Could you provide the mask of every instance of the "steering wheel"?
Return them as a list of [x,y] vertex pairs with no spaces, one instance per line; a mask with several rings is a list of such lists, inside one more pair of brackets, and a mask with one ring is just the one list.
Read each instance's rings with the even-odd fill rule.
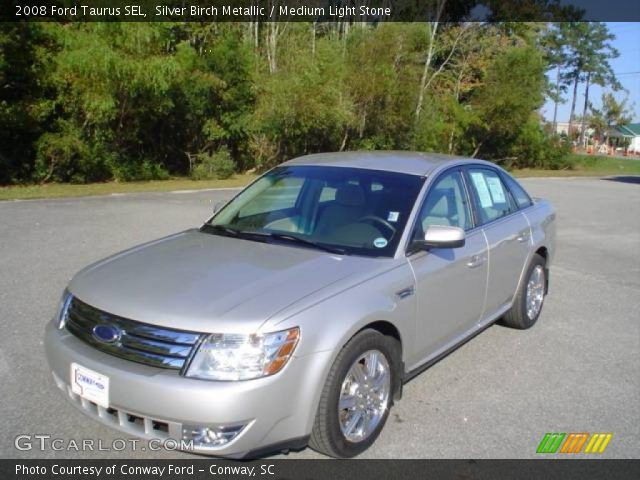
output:
[[381,225],[387,229],[388,229],[392,237],[396,232],[396,228],[392,224],[380,217],[373,215],[369,215],[359,218],[355,223],[372,223],[376,224]]

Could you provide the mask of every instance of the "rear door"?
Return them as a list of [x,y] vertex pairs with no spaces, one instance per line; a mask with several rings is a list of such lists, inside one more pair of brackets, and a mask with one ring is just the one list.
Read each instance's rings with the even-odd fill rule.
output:
[[509,191],[505,186],[498,171],[488,166],[471,166],[465,168],[477,218],[486,237],[489,249],[489,273],[485,317],[492,317],[508,308],[512,301],[529,252],[531,239],[530,227],[526,218],[519,210]]

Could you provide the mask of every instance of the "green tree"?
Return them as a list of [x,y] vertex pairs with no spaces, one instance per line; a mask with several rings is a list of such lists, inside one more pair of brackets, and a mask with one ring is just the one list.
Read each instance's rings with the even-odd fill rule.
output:
[[624,125],[631,122],[632,118],[632,110],[629,104],[628,96],[623,97],[619,102],[612,92],[603,92],[601,99],[601,108],[590,107],[591,113],[588,125],[594,129],[596,135],[600,137],[604,137],[609,129],[617,125]]
[[[561,39],[552,45],[544,24],[526,22],[460,23],[460,12],[468,11],[474,2],[465,0],[456,5],[439,0],[432,3],[431,23],[285,23],[277,25],[220,23],[80,23],[4,24],[0,28],[0,183],[24,180],[77,182],[163,178],[170,174],[227,175],[231,169],[268,168],[293,156],[313,152],[358,149],[412,149],[481,156],[498,161],[511,159],[520,166],[537,162],[555,147],[555,139],[541,131],[534,114],[550,91],[544,73],[552,65],[562,65],[560,82],[556,84],[555,97],[577,67],[576,59],[563,50]],[[589,82],[611,83],[607,70],[583,55],[577,82],[589,77]],[[554,28],[576,40],[576,27],[560,25]]]
[[[246,116],[253,101],[250,52],[244,45],[240,30],[233,26],[213,31],[198,24],[144,23],[86,23],[67,26],[53,24],[49,26],[63,47],[54,59],[49,79],[57,91],[56,108],[59,113],[50,128],[50,134],[39,139],[47,144],[38,147],[39,157],[37,176],[42,180],[93,181],[113,177],[124,180],[152,178],[166,176],[166,172],[187,173],[191,165],[190,159],[204,151],[214,151],[226,144],[239,156],[245,133]],[[70,148],[59,148],[66,138],[70,141]],[[47,145],[55,140],[56,149]],[[65,159],[65,152],[74,153]]]
[[[586,82],[585,95],[585,101],[583,111],[583,119],[586,115],[587,106],[589,103],[589,88],[592,82],[603,86],[610,85],[616,88],[620,88],[611,67],[609,61],[620,54],[610,43],[614,36],[610,33],[606,24],[595,22],[567,22],[560,25],[567,42],[569,59],[563,80],[573,85],[569,124],[570,136],[572,134],[577,96],[578,85],[582,82]],[[582,123],[579,133],[582,138],[584,131],[584,123]]]
[[47,50],[53,50],[50,40],[43,30],[41,24],[33,23],[0,23],[0,185],[29,179],[33,171],[35,154],[35,142],[42,133],[52,111],[52,105],[49,98],[50,93],[42,79],[46,76]]
[[[82,143],[84,148],[50,148],[41,144],[38,149],[42,154],[36,174],[41,180],[90,181],[100,180],[106,170],[122,180],[136,178],[145,160],[154,159],[162,137],[157,130],[163,118],[173,105],[169,92],[177,73],[177,62],[166,54],[170,25],[103,23],[62,25],[49,24],[52,34],[63,47],[54,58],[49,80],[57,90],[56,107],[59,114],[51,126],[50,134],[41,138],[39,143],[55,141],[55,145]],[[73,152],[78,158],[63,158],[65,152]],[[54,157],[47,152],[57,152]]]
[[470,129],[474,145],[473,157],[482,152],[486,158],[500,158],[507,155],[511,144],[517,137],[521,129],[529,120],[531,114],[543,104],[546,64],[540,51],[533,47],[510,47],[496,57],[489,67],[486,79],[481,87],[477,89],[470,103],[478,119]]
[[289,54],[280,58],[276,72],[266,67],[258,78],[258,97],[252,125],[251,147],[258,167],[262,169],[270,167],[285,159],[311,152],[339,150],[351,115],[351,102],[343,90],[344,56],[335,54],[335,41],[330,37],[318,38],[315,44],[315,54],[311,54],[307,31],[304,24],[289,25],[289,33],[280,48]]
[[412,111],[415,107],[414,100],[406,91],[412,90],[417,80],[418,71],[412,61],[422,45],[424,27],[419,24],[402,25],[390,23],[382,25],[374,29],[356,29],[349,39],[345,66],[344,91],[349,96],[352,106],[349,121],[341,147],[372,149],[399,149],[408,147],[413,126],[411,119]]
[[564,102],[563,94],[567,92],[567,87],[566,78],[562,76],[563,71],[566,67],[570,59],[567,49],[567,32],[562,23],[551,24],[549,28],[542,38],[541,43],[545,53],[545,58],[549,67],[555,70],[555,79],[552,89],[549,93],[549,97],[553,100],[554,104],[553,118],[552,123],[554,132],[556,131],[557,121],[558,104]]

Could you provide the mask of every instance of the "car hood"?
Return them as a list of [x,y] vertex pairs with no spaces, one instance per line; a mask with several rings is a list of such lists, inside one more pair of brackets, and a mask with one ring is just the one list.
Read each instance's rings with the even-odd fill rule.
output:
[[90,266],[79,272],[70,283],[69,290],[82,301],[106,312],[143,322],[166,327],[205,332],[252,332],[276,313],[330,286],[357,276],[360,277],[380,261],[363,257],[339,256],[312,249],[282,244],[271,244],[202,233],[196,230],[190,230],[122,252]]

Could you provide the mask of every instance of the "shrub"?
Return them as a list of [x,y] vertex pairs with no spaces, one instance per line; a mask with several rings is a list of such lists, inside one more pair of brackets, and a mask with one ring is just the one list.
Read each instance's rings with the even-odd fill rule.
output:
[[147,159],[140,161],[129,161],[112,165],[113,176],[116,181],[132,181],[166,180],[170,177],[166,169],[160,164],[154,163]]
[[226,148],[222,148],[212,154],[202,153],[197,156],[196,164],[191,173],[192,180],[221,179],[225,179],[229,178],[233,175],[235,168],[235,164],[231,158],[229,152]]
[[93,150],[81,137],[78,131],[65,124],[59,132],[48,132],[42,135],[37,142],[37,154],[34,173],[34,178],[41,183],[52,181],[83,183],[89,181],[102,180],[109,177],[109,172],[101,157],[93,155]]
[[511,156],[506,163],[509,168],[539,168],[556,170],[573,168],[573,164],[570,156],[570,145],[558,135],[544,133],[536,119],[531,119],[522,128],[511,149]]

